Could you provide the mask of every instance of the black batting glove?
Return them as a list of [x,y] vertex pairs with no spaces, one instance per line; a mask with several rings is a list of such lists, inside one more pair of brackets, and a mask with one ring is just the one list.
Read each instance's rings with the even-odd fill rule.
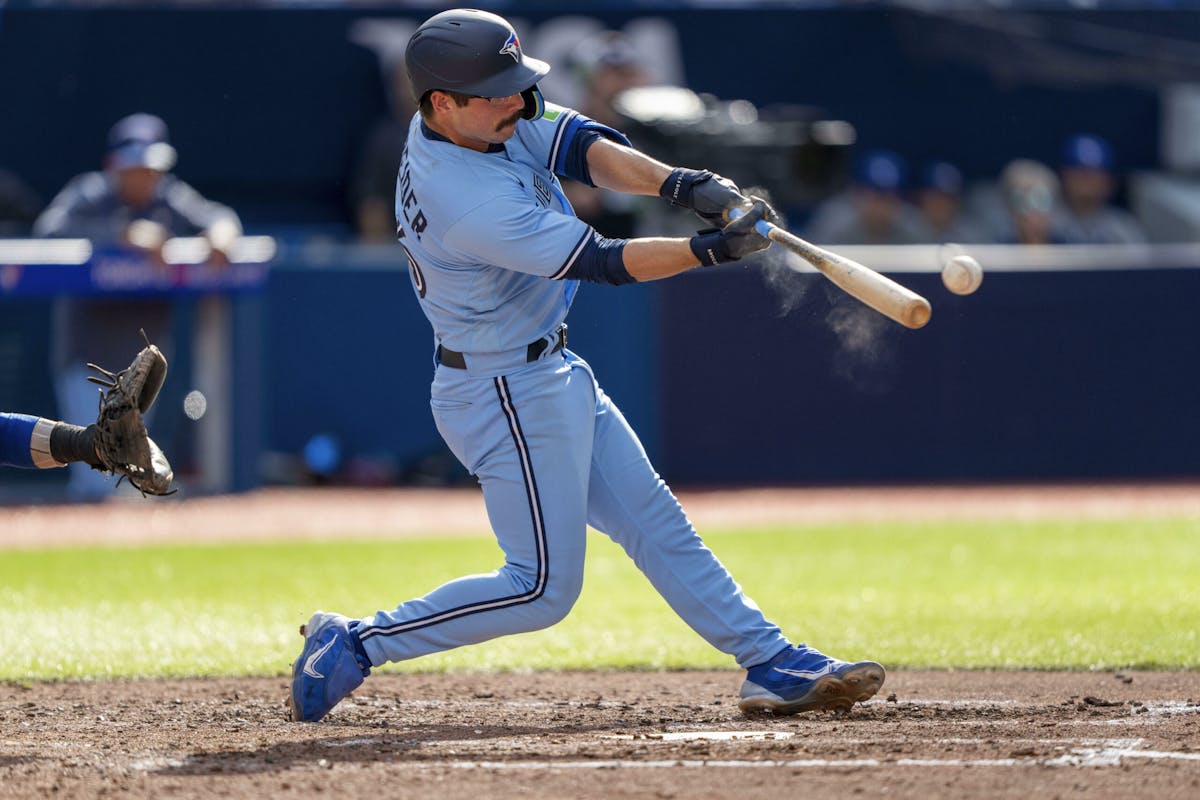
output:
[[760,234],[754,227],[757,222],[768,218],[769,207],[761,198],[753,197],[751,209],[743,216],[719,230],[702,231],[689,240],[692,251],[702,266],[710,266],[735,261],[769,247],[771,240]]
[[723,226],[726,221],[725,214],[729,209],[746,204],[735,183],[709,171],[684,168],[674,168],[660,188],[658,193],[673,205],[688,208],[710,225]]

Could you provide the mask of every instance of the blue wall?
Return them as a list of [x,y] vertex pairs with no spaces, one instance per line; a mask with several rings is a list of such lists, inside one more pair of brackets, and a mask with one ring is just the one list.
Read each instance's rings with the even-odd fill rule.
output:
[[758,279],[727,272],[678,281],[664,296],[662,323],[665,349],[678,355],[664,361],[663,402],[672,412],[666,429],[664,472],[683,483],[752,483],[902,480],[1148,477],[1200,474],[1200,323],[1189,299],[1200,287],[1199,270],[1138,270],[1103,272],[989,272],[982,288],[969,298],[948,294],[935,274],[904,275],[903,282],[931,299],[935,314],[927,327],[913,332],[881,318],[814,276],[797,276],[796,283],[809,290],[804,302],[787,316],[774,313],[779,297]]

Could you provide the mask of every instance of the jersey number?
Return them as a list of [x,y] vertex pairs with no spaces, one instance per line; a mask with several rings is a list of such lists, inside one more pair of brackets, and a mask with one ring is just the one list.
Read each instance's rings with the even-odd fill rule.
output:
[[423,274],[418,264],[407,247],[401,244],[407,258],[409,265],[411,277],[419,297],[423,299],[426,295],[427,285]]

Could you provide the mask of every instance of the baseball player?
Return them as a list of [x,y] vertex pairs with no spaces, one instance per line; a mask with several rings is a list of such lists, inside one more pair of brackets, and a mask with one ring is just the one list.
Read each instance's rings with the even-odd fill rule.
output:
[[[623,134],[568,109],[545,103],[537,85],[551,67],[525,54],[512,27],[502,17],[476,10],[451,10],[432,17],[416,30],[405,53],[412,89],[420,108],[411,123],[396,189],[397,228],[419,304],[431,322],[435,340],[431,407],[438,429],[453,452],[481,483],[486,509],[506,561],[496,572],[460,578],[400,606],[358,619],[317,611],[301,629],[305,642],[294,664],[290,703],[294,720],[318,721],[378,665],[553,625],[567,614],[581,591],[588,524],[619,542],[667,602],[696,632],[748,670],[739,707],[785,714],[814,709],[846,708],[877,693],[885,670],[872,661],[845,663],[788,640],[748,597],[698,536],[674,496],[649,462],[636,436],[581,357],[566,348],[565,318],[581,281],[618,285],[664,278],[693,268],[739,260],[770,245],[752,226],[773,212],[760,200],[747,201],[733,183],[709,172],[666,166],[632,149]],[[559,175],[624,193],[661,196],[721,227],[687,238],[606,239],[575,216],[563,194]],[[723,214],[736,205],[748,210],[739,220],[724,225]]]
[[127,479],[144,494],[170,494],[173,475],[169,462],[155,442],[148,436],[142,418],[156,399],[166,375],[167,361],[157,347],[148,343],[125,370],[114,374],[89,364],[101,376],[88,379],[106,388],[99,402],[99,419],[86,427],[25,414],[0,412],[0,466],[45,469],[66,466],[70,463],[82,463],[102,472],[118,474]]

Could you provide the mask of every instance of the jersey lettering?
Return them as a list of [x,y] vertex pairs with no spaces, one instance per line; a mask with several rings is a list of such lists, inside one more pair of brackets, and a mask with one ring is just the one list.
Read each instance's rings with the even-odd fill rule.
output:
[[[419,241],[422,234],[428,225],[427,219],[419,206],[415,193],[411,187],[411,177],[408,161],[408,149],[407,144],[404,149],[400,174],[397,189],[397,194],[399,209],[404,221],[416,236]],[[402,227],[398,226],[398,238],[403,238],[405,234]]]
[[552,197],[552,193],[550,188],[540,176],[535,174],[533,178],[534,189],[537,202],[544,208],[548,208]]

